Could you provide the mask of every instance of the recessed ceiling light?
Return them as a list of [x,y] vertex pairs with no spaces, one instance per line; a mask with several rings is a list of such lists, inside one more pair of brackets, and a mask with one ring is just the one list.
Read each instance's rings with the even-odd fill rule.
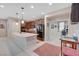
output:
[[35,16],[32,17],[35,18]]
[[46,13],[42,12],[40,13],[43,15]]
[[4,5],[0,5],[0,8],[4,8]]
[[31,8],[34,8],[33,4],[32,6],[31,4]]
[[21,13],[24,15],[24,12]]
[[49,3],[50,7],[52,4],[53,3]]

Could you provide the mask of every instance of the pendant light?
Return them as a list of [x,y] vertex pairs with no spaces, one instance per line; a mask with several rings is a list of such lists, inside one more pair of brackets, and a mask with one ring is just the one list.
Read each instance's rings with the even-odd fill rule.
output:
[[[16,19],[16,25],[18,25],[18,21]],[[19,19],[18,14],[20,13],[16,13],[16,15]]]
[[24,7],[21,7],[22,12],[22,16],[21,23],[24,24],[23,15],[24,17],[24,13],[23,10],[24,12]]

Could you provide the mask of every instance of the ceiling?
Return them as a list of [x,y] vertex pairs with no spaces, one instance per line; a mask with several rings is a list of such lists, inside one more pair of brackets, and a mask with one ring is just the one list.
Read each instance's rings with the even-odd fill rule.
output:
[[[9,17],[17,17],[16,13],[19,13],[18,15],[21,20],[21,18],[22,14],[21,13],[22,12],[21,7],[24,7],[24,15],[23,16],[24,20],[28,20],[26,21],[36,19],[44,17],[44,15],[48,14],[48,13],[56,11],[62,8],[63,8],[67,7],[71,5],[70,3],[52,3],[52,5],[49,5],[49,3],[0,3],[0,5],[3,5],[4,7],[5,8],[0,8],[0,18],[3,19],[7,19]],[[34,9],[33,7],[34,5]]]

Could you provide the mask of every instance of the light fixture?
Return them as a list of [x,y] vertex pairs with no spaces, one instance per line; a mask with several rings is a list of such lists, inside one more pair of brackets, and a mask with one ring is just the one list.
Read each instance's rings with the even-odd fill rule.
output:
[[24,24],[24,21],[22,19],[21,23]]
[[18,22],[16,22],[16,25],[18,25]]
[[32,4],[30,8],[34,8],[34,6]]
[[[16,15],[19,19],[19,15],[18,14],[20,13],[16,13]],[[18,25],[19,24],[17,20],[16,21],[16,25]]]
[[16,13],[16,15],[19,19],[19,13]]
[[49,6],[53,5],[51,4],[53,3],[49,3]]
[[23,10],[24,12],[24,7],[21,7],[22,12],[22,16],[21,23],[24,24],[23,16],[24,14]]
[[4,5],[0,5],[0,8],[4,8]]

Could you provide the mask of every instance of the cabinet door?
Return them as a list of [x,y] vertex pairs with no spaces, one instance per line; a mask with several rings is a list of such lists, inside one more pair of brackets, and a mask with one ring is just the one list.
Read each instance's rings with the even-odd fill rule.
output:
[[15,44],[20,48],[23,50],[27,48],[27,45],[26,38],[16,36],[12,37],[15,39],[13,39]]

